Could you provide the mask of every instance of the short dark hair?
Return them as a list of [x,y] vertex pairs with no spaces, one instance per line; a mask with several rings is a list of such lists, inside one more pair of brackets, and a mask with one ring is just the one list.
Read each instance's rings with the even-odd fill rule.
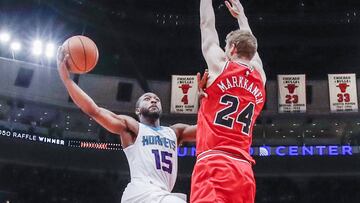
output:
[[143,95],[139,97],[136,103],[136,104],[135,108],[139,108],[139,107],[141,100],[142,96],[143,98]]
[[145,95],[151,93],[149,94],[153,94],[157,96],[155,93],[151,92],[147,92],[145,93],[139,97],[136,103],[136,104],[135,108],[139,108],[140,102],[141,102],[141,98],[145,96]]

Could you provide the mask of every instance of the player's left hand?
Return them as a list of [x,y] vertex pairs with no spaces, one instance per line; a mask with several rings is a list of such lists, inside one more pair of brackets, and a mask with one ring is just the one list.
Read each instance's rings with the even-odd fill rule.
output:
[[198,71],[197,75],[198,89],[199,100],[200,100],[205,97],[206,98],[208,97],[207,92],[206,94],[204,90],[206,89],[207,82],[209,75],[208,69],[206,69],[202,77],[201,76],[201,75]]
[[234,18],[238,18],[241,12],[243,12],[243,7],[240,2],[239,0],[230,0],[230,3],[229,1],[225,1],[225,4],[231,14]]
[[64,52],[62,47],[61,46],[58,48],[57,57],[57,66],[59,74],[62,79],[66,79],[70,78],[70,73],[67,67],[67,61],[69,57],[69,55]]

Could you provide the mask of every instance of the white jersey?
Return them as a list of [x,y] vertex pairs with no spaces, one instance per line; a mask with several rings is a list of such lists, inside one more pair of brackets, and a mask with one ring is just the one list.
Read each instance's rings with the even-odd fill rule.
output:
[[139,123],[139,131],[136,139],[134,143],[123,150],[125,153],[129,164],[130,170],[131,180],[124,192],[122,202],[133,202],[131,201],[125,201],[125,199],[133,199],[140,196],[146,197],[147,190],[148,188],[143,185],[147,185],[156,190],[163,191],[163,194],[169,194],[173,188],[177,177],[177,155],[177,138],[175,133],[171,128],[163,126],[156,128]]

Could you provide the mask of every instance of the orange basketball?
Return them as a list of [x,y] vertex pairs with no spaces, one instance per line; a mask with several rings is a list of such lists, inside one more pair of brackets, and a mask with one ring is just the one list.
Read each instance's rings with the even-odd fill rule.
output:
[[86,73],[90,71],[94,68],[97,63],[99,55],[97,47],[95,43],[89,38],[85,36],[79,35],[71,37],[64,42],[62,46],[64,51],[64,54],[68,54],[69,55],[68,62],[67,64],[70,72],[80,74]]

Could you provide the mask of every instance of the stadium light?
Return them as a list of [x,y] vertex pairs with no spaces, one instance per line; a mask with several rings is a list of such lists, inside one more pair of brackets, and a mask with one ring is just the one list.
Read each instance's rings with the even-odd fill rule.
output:
[[46,46],[45,50],[45,54],[47,58],[52,58],[55,54],[55,45],[52,43],[48,43]]
[[10,45],[10,49],[13,51],[17,51],[21,50],[21,44],[20,43],[15,41],[16,42],[12,42]]
[[42,54],[42,42],[39,40],[35,40],[33,43],[33,47],[32,51],[34,55],[38,56]]
[[9,41],[11,37],[9,33],[5,32],[1,32],[0,35],[0,41],[1,43],[5,43]]

